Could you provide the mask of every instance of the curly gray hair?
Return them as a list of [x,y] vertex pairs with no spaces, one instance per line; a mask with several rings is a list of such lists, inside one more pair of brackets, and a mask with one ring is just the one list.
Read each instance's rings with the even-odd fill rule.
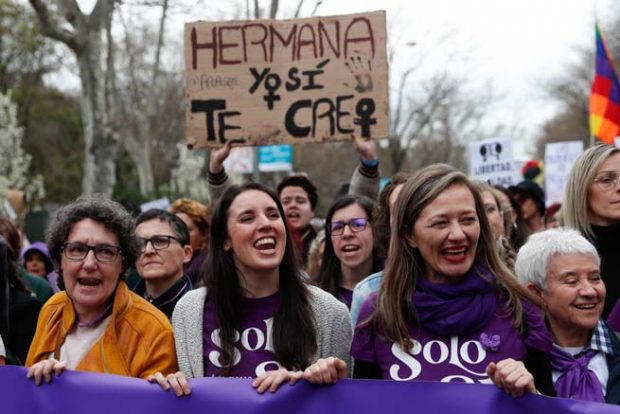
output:
[[56,217],[48,233],[47,242],[52,260],[56,266],[60,267],[61,256],[63,247],[74,225],[85,219],[91,219],[102,224],[118,237],[119,243],[123,260],[123,270],[133,266],[140,253],[138,242],[135,235],[135,222],[131,215],[122,205],[102,194],[83,195],[75,201],[63,207],[57,212]]

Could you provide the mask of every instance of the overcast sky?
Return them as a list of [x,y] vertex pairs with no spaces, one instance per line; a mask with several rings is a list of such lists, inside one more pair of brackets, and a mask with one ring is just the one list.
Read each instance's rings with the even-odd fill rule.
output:
[[476,79],[483,83],[490,82],[498,94],[504,97],[491,111],[490,116],[523,127],[524,138],[516,147],[519,154],[524,157],[527,145],[542,123],[556,112],[555,104],[545,99],[540,87],[560,74],[570,63],[576,61],[578,48],[591,48],[594,43],[594,23],[596,14],[604,31],[607,0],[485,0],[421,0],[343,1],[325,0],[320,10],[323,15],[376,9],[377,3],[387,11],[388,25],[392,32],[407,33],[401,38],[416,42],[416,47],[409,48],[409,53],[424,52],[433,47],[437,36],[451,33],[443,48],[459,48],[466,52],[467,59],[462,66]]
[[[599,18],[603,30],[605,30],[605,8],[614,0],[373,0],[324,0],[318,10],[319,15],[344,14],[382,9],[387,10],[389,42],[398,46],[395,65],[403,65],[420,55],[432,56],[426,68],[431,71],[447,66],[445,56],[457,51],[460,61],[450,69],[467,73],[472,82],[491,85],[496,93],[502,98],[489,114],[492,119],[500,120],[523,129],[523,140],[516,145],[517,153],[525,157],[525,148],[544,120],[552,116],[556,110],[555,104],[545,99],[540,87],[560,74],[577,56],[576,49],[593,47],[595,15]],[[214,20],[214,9],[193,10],[185,16],[176,15],[170,21],[169,29],[173,36],[182,39],[182,21]],[[234,4],[245,5],[246,0],[238,2],[222,0],[216,3],[208,2],[216,8],[215,12],[225,16],[233,12]],[[282,15],[290,16],[299,0],[280,0]],[[303,15],[308,15],[316,0],[306,0]],[[94,0],[81,0],[87,11],[94,4]],[[414,41],[415,47],[401,46]],[[262,0],[261,5],[267,5],[269,0]],[[446,39],[440,44],[440,38]]]

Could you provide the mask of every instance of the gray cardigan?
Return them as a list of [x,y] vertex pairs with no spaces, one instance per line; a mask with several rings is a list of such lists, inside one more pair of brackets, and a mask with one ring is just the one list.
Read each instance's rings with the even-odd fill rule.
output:
[[[176,345],[176,351],[180,370],[189,378],[204,377],[203,338],[203,326],[204,304],[207,292],[205,286],[187,293],[178,302],[173,312],[172,321]],[[346,306],[328,293],[314,286],[309,286],[310,300],[316,325],[318,355],[311,359],[313,363],[320,358],[332,356],[343,359],[351,371],[350,349],[352,338],[352,327],[350,315]]]

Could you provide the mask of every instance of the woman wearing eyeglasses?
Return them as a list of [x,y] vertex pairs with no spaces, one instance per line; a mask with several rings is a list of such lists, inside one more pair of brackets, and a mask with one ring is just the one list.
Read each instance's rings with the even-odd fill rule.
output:
[[584,152],[576,161],[571,170],[565,191],[565,197],[562,206],[562,217],[563,225],[577,230],[595,246],[601,258],[601,276],[607,288],[607,294],[602,315],[603,320],[607,318],[620,296],[620,256],[618,248],[620,244],[620,188],[619,184],[620,166],[620,149],[606,144],[597,144]]
[[374,248],[371,220],[374,204],[369,198],[349,195],[340,198],[335,201],[329,210],[326,217],[326,239],[324,256],[318,279],[318,284],[321,288],[330,293],[343,302],[350,308],[355,285],[369,275],[381,270],[382,261],[378,257]]
[[129,291],[122,278],[128,267],[133,265],[139,252],[138,242],[134,234],[134,220],[121,205],[102,196],[84,196],[73,203],[60,209],[51,228],[48,244],[52,260],[59,269],[59,277],[66,290],[58,293],[48,300],[41,311],[35,335],[27,357],[28,374],[38,385],[43,380],[50,382],[53,374],[57,375],[66,369],[97,372],[145,378],[159,371],[175,372],[177,365],[172,328],[165,315],[139,296]]

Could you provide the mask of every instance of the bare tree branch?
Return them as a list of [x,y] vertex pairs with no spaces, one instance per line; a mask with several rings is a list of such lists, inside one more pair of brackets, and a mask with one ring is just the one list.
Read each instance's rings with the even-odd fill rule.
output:
[[[111,20],[111,16],[113,12],[116,3],[120,3],[119,0],[98,0],[90,15],[88,16],[89,24],[93,30],[100,30],[104,28],[107,21]],[[66,1],[71,2],[75,2],[75,0],[61,0],[64,2]]]
[[[60,23],[55,20],[47,6],[42,0],[29,0],[38,17],[41,25],[41,30],[44,35],[59,41],[65,44],[77,53],[81,52],[83,46],[79,40],[77,34],[61,27]],[[84,17],[81,12],[80,12],[74,16],[80,16]],[[67,2],[71,2],[77,7],[76,2],[67,0]]]
[[315,6],[310,14],[311,17],[314,17],[316,14],[320,5],[322,4],[322,0],[317,0],[315,4]]
[[260,19],[261,15],[260,11],[259,2],[258,0],[254,0],[254,19]]
[[276,17],[279,6],[279,0],[271,0],[270,10],[269,17],[271,19],[275,19]]
[[115,80],[116,76],[114,60],[114,42],[112,37],[111,20],[106,25],[105,29],[107,46],[106,69],[106,79],[105,86],[106,106],[109,108],[114,108],[115,106],[112,100],[114,100],[117,92]]
[[398,91],[398,96],[397,103],[396,107],[394,111],[395,115],[394,120],[392,126],[392,131],[397,131],[399,127],[402,113],[403,111],[403,102],[405,94],[405,85],[409,76],[413,73],[414,68],[410,68],[401,75]]
[[300,16],[301,9],[303,5],[304,1],[305,0],[299,0],[294,16],[294,18],[299,18]]
[[163,0],[162,9],[162,15],[160,19],[159,31],[158,36],[156,49],[155,54],[155,61],[153,69],[152,82],[155,86],[159,75],[161,55],[164,42],[164,35],[165,23],[167,15],[169,0]]

